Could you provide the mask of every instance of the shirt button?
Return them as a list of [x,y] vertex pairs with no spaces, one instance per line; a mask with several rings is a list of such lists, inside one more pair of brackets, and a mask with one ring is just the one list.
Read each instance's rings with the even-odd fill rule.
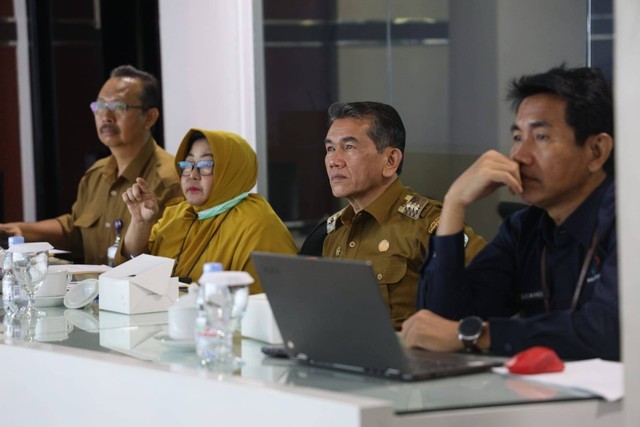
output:
[[109,229],[111,226],[111,224],[107,222],[106,224],[105,222],[105,228]]
[[350,243],[349,241],[349,246],[350,248],[354,248],[356,246],[356,242],[355,241],[351,241]]
[[377,278],[379,281],[382,280],[383,276],[380,272],[378,275],[377,273]]
[[114,190],[113,189],[110,193],[111,196],[116,196],[117,194],[118,193]]

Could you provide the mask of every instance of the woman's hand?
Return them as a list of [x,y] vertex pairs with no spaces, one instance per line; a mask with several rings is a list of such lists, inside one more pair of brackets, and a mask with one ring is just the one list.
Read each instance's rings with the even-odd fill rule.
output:
[[131,215],[131,219],[132,223],[153,223],[156,221],[159,210],[158,202],[154,194],[149,188],[147,184],[143,178],[138,177],[135,183],[122,194],[123,201],[125,202]]

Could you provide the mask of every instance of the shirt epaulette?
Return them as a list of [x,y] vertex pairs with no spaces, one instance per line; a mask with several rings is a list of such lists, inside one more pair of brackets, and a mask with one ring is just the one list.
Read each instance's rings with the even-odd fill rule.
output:
[[419,219],[421,213],[430,201],[426,198],[418,195],[406,195],[403,203],[399,207],[397,211],[415,220]]
[[438,217],[429,225],[428,229],[428,233],[430,234],[433,234],[439,225],[440,221],[440,217]]
[[328,218],[326,222],[327,226],[327,234],[331,233],[336,229],[338,224],[338,220],[344,211],[344,209],[342,209]]
[[[436,230],[439,225],[440,221],[440,217],[438,217],[429,225],[428,230],[428,234],[433,234]],[[466,232],[464,234],[463,232],[464,240],[464,247],[466,248],[469,242],[469,237]]]

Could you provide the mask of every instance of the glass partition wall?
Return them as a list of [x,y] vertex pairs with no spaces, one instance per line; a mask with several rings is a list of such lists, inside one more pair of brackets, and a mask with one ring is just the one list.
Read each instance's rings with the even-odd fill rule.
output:
[[587,29],[588,43],[588,54],[587,63],[591,66],[601,68],[609,80],[612,80],[613,74],[613,23],[613,0],[589,0],[588,5],[589,9],[589,13]]
[[[324,139],[327,130],[326,111],[331,103],[369,100],[392,104],[400,113],[408,132],[402,181],[424,195],[441,200],[452,181],[484,151],[495,148],[507,154],[511,144],[509,130],[514,115],[504,100],[505,89],[510,80],[522,74],[540,72],[562,63],[572,66],[601,65],[610,74],[611,54],[611,0],[489,0],[478,2],[455,0],[307,0],[292,2],[281,0],[263,0],[267,127],[268,197],[279,215],[302,236],[317,222],[341,208],[345,202],[332,197],[324,166]],[[500,222],[497,207],[500,202],[519,201],[506,192],[499,192],[473,206],[466,221],[489,239],[494,235]]]
[[332,197],[324,166],[324,139],[327,129],[326,111],[331,103],[369,100],[392,104],[401,114],[408,132],[407,152],[422,151],[426,145],[441,146],[446,144],[448,120],[447,102],[448,32],[448,0],[412,1],[373,0],[369,1],[317,0],[290,2],[279,0],[264,0],[264,27],[269,199],[280,216],[294,228],[311,226],[340,208],[343,202]]

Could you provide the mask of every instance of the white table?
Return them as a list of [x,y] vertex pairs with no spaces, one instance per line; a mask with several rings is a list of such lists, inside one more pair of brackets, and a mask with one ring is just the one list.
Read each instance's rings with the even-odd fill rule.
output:
[[[411,383],[393,381],[301,366],[291,361],[264,357],[260,351],[261,343],[248,339],[237,340],[236,347],[245,361],[244,367],[233,373],[221,373],[199,367],[195,353],[167,346],[156,337],[166,333],[166,313],[130,316],[96,310],[92,313],[75,310],[73,327],[67,339],[54,342],[24,342],[5,337],[0,345],[0,406],[4,425],[65,425],[102,426],[127,425],[306,426],[492,426],[510,425],[539,427],[544,424],[583,427],[622,424],[621,402],[607,403],[586,393],[506,378],[490,373]],[[50,318],[65,316],[62,308],[52,308]]]

